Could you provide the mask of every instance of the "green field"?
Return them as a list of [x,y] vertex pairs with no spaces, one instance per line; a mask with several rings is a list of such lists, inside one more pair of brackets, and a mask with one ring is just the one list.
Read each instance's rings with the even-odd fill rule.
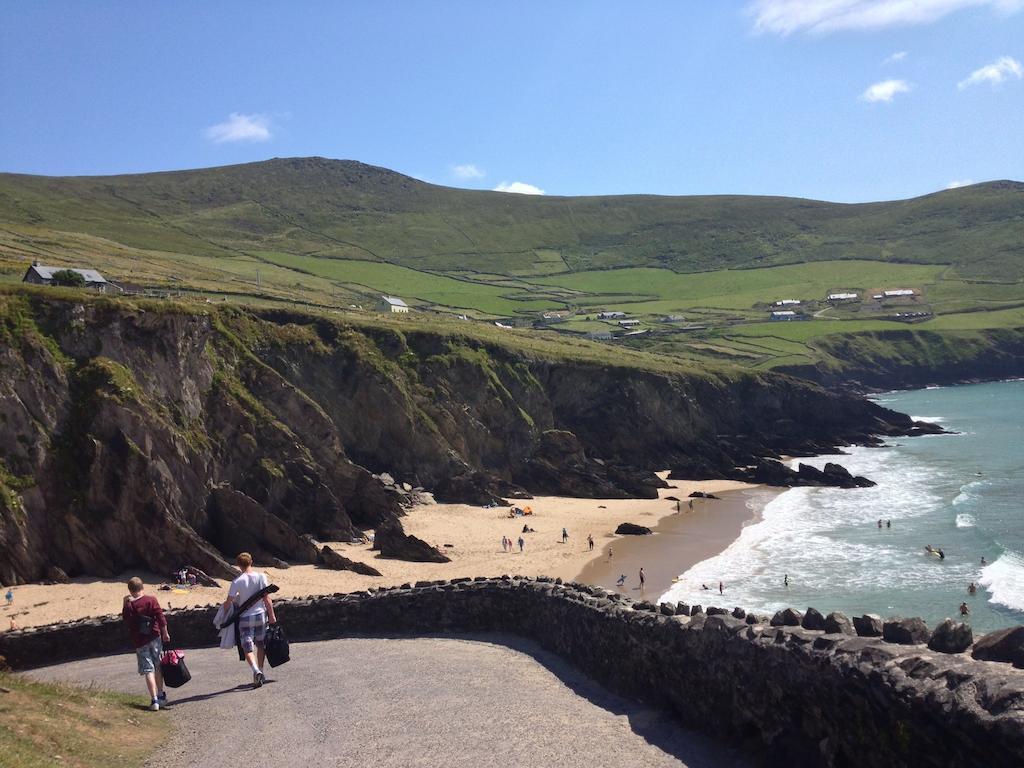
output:
[[[327,310],[369,311],[382,293],[397,295],[426,316],[461,315],[483,322],[504,319],[521,326],[544,322],[542,312],[558,309],[570,313],[566,321],[548,326],[564,336],[622,329],[595,316],[601,310],[624,311],[651,332],[616,343],[697,362],[724,361],[762,368],[806,363],[820,357],[823,339],[851,333],[909,329],[949,332],[1024,327],[1024,183],[992,182],[901,201],[850,205],[772,197],[538,197],[437,187],[379,168],[348,161],[297,158],[202,170],[128,176],[56,178],[0,174],[0,282],[16,283],[34,258],[45,264],[94,267],[114,279],[188,299],[273,305],[296,304]],[[767,322],[771,302],[781,299],[801,299],[802,322]],[[914,288],[914,299],[874,302],[869,296],[889,288]],[[823,300],[829,292],[859,292],[867,301],[832,307]],[[902,312],[927,312],[923,322],[895,322]]]

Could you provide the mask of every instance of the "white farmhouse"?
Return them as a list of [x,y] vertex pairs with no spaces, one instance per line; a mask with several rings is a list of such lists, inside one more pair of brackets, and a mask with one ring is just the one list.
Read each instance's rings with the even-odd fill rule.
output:
[[64,271],[76,273],[84,279],[84,286],[102,293],[106,292],[111,284],[95,269],[54,266],[43,266],[34,261],[23,277],[23,282],[31,284],[44,285],[54,285],[54,275]]
[[912,289],[895,289],[893,290],[887,290],[883,291],[883,296],[886,298],[890,298],[914,296],[916,292]]
[[409,307],[403,299],[386,295],[382,296],[376,307],[377,311],[388,313],[392,313],[401,314],[409,312]]

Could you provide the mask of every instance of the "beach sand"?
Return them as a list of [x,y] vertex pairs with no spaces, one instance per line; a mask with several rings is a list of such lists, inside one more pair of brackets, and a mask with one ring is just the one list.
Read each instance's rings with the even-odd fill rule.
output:
[[[278,599],[349,591],[418,581],[507,574],[544,575],[611,586],[621,571],[630,576],[624,591],[635,598],[636,570],[643,564],[649,580],[644,598],[656,600],[687,567],[724,549],[756,513],[745,505],[766,491],[742,482],[718,481],[671,481],[656,500],[611,500],[540,497],[518,503],[532,508],[535,515],[508,519],[508,508],[485,508],[456,504],[437,504],[412,508],[403,522],[406,531],[440,547],[453,559],[448,564],[416,563],[381,558],[366,545],[331,543],[343,556],[374,565],[383,576],[371,577],[302,564],[287,569],[261,568],[279,588]],[[49,585],[33,584],[14,587],[14,606],[0,609],[0,631],[6,630],[12,614],[21,628],[119,612],[128,577],[138,574],[166,609],[216,604],[224,598],[226,589],[198,587],[187,590],[158,591],[163,576],[131,572],[114,579],[76,578],[70,584]],[[658,530],[654,536],[624,537],[614,535],[613,530],[622,522],[632,522]],[[525,542],[524,551],[502,552],[502,535],[517,540],[521,534]],[[720,500],[695,499],[693,512],[689,511],[688,495],[695,491],[728,495]],[[588,533],[596,540],[593,553],[586,546]],[[675,501],[665,499],[669,495],[678,498],[683,511],[677,514]],[[571,537],[565,545],[560,541],[563,526]],[[607,547],[614,547],[613,563],[607,563]],[[525,521],[537,532],[521,533]]]
[[[650,536],[629,536],[604,546],[604,556],[588,562],[574,580],[617,590],[634,599],[655,601],[671,587],[675,579],[693,566],[725,550],[739,535],[744,526],[757,521],[764,506],[782,491],[775,489],[755,486],[719,492],[719,500],[695,500],[692,512],[684,502],[683,512],[663,517]],[[645,574],[645,585],[641,590],[638,573],[643,566]],[[623,586],[616,586],[618,578],[625,573],[627,578]],[[718,583],[714,582],[709,593],[718,596]],[[608,548],[613,548],[613,556],[608,558]]]

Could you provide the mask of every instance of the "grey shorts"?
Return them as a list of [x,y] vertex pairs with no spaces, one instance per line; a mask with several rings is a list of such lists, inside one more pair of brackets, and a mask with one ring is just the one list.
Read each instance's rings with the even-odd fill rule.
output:
[[138,671],[140,675],[145,675],[153,672],[159,667],[161,657],[163,653],[162,641],[160,637],[156,637],[147,644],[136,649],[136,653],[138,666]]
[[242,616],[239,622],[239,634],[241,646],[245,652],[252,652],[255,647],[263,647],[267,625],[267,617],[265,613],[262,613],[251,616]]

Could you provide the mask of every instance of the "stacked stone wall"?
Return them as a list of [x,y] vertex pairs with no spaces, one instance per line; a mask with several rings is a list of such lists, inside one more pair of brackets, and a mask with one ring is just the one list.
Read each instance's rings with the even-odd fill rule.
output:
[[[967,653],[939,653],[926,647],[768,622],[742,613],[678,615],[682,607],[632,602],[603,589],[542,578],[505,577],[500,579],[459,579],[347,594],[277,602],[279,620],[293,641],[356,635],[506,632],[523,636],[558,654],[612,691],[666,708],[688,726],[758,752],[768,764],[846,766],[1024,766],[1024,672],[1010,664],[975,660]],[[0,652],[16,670],[127,650],[125,630],[117,616],[0,634]],[[169,625],[177,647],[214,645],[213,608],[168,611]],[[301,645],[293,650],[293,663],[302,664]]]

